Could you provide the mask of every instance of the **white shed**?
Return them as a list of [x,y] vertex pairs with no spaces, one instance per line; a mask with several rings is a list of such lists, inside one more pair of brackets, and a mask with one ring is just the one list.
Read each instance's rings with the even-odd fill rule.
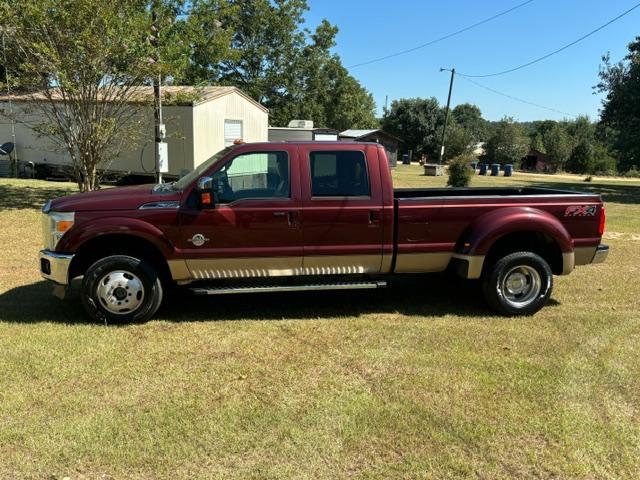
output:
[[[163,88],[163,115],[166,126],[169,157],[169,175],[179,176],[195,168],[215,153],[239,138],[247,142],[268,141],[268,109],[235,87],[193,87],[169,86]],[[15,152],[19,161],[56,166],[70,165],[70,159],[66,152],[55,147],[50,140],[37,134],[27,125],[38,124],[37,109],[30,108],[29,103],[36,101],[31,97],[15,95],[12,99],[16,144]],[[134,174],[154,174],[155,156],[153,109],[148,100],[153,100],[153,87],[140,87],[134,98],[145,98],[145,103],[138,102],[146,127],[137,145],[130,149],[122,148],[120,155],[114,158],[106,168],[111,171]],[[0,97],[0,144],[12,141],[8,99],[6,95]]]

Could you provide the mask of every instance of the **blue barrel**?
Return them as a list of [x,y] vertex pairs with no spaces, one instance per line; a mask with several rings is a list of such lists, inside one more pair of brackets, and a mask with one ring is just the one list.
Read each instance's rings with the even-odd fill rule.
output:
[[500,168],[500,164],[491,164],[491,176],[499,176]]
[[504,175],[505,177],[509,177],[512,176],[513,170],[513,165],[511,164],[505,164],[504,169]]
[[410,164],[409,154],[403,154],[402,157],[402,164],[406,165]]
[[487,173],[487,169],[488,165],[484,163],[481,163],[479,166],[479,174],[482,175],[486,175]]

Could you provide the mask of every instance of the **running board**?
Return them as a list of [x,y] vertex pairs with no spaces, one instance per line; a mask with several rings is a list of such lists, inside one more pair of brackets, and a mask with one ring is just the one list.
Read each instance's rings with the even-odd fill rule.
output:
[[262,286],[228,287],[196,287],[188,289],[197,295],[211,295],[234,294],[274,292],[309,291],[332,290],[376,289],[383,288],[387,285],[385,281],[371,281],[369,282],[346,282],[326,283],[299,285],[284,285]]

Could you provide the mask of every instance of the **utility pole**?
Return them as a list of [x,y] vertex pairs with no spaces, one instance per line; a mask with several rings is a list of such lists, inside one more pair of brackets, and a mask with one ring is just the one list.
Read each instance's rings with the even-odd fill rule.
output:
[[440,68],[440,72],[445,71],[451,71],[451,76],[449,88],[447,104],[446,106],[444,123],[441,141],[441,148],[440,148],[438,164],[441,165],[443,159],[445,148],[445,138],[448,119],[449,114],[452,91],[455,73],[455,68],[451,69]]
[[[163,123],[162,109],[161,88],[162,74],[158,73],[157,79],[153,80],[154,106],[155,134],[155,161],[156,181],[162,184],[162,173],[168,172],[168,150],[166,142],[163,141],[166,136],[166,129]],[[159,59],[158,49],[159,41],[158,13],[157,15],[155,2],[153,2],[151,11],[152,19],[151,34],[149,38],[150,43],[154,50],[152,61],[154,63],[158,63]]]
[[16,141],[15,124],[12,99],[12,93],[9,78],[9,69],[6,52],[6,30],[4,27],[0,27],[2,31],[2,47],[5,76],[5,81],[7,94],[9,113],[11,125],[11,134],[13,146],[13,162],[9,156],[12,172],[17,178],[18,174],[18,158]]

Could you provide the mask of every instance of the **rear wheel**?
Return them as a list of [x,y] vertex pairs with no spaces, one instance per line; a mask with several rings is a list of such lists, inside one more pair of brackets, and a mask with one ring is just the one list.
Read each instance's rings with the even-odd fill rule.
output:
[[114,255],[99,260],[90,266],[84,276],[82,287],[82,301],[85,309],[91,317],[100,322],[113,323],[143,322],[149,320],[155,313],[161,304],[163,295],[162,285],[158,274],[151,264],[144,260],[124,255]]
[[551,294],[553,283],[553,275],[549,264],[540,256],[531,252],[517,252],[502,257],[483,274],[482,281],[483,293],[488,304],[499,313],[506,316],[531,315],[540,310],[546,303]]

